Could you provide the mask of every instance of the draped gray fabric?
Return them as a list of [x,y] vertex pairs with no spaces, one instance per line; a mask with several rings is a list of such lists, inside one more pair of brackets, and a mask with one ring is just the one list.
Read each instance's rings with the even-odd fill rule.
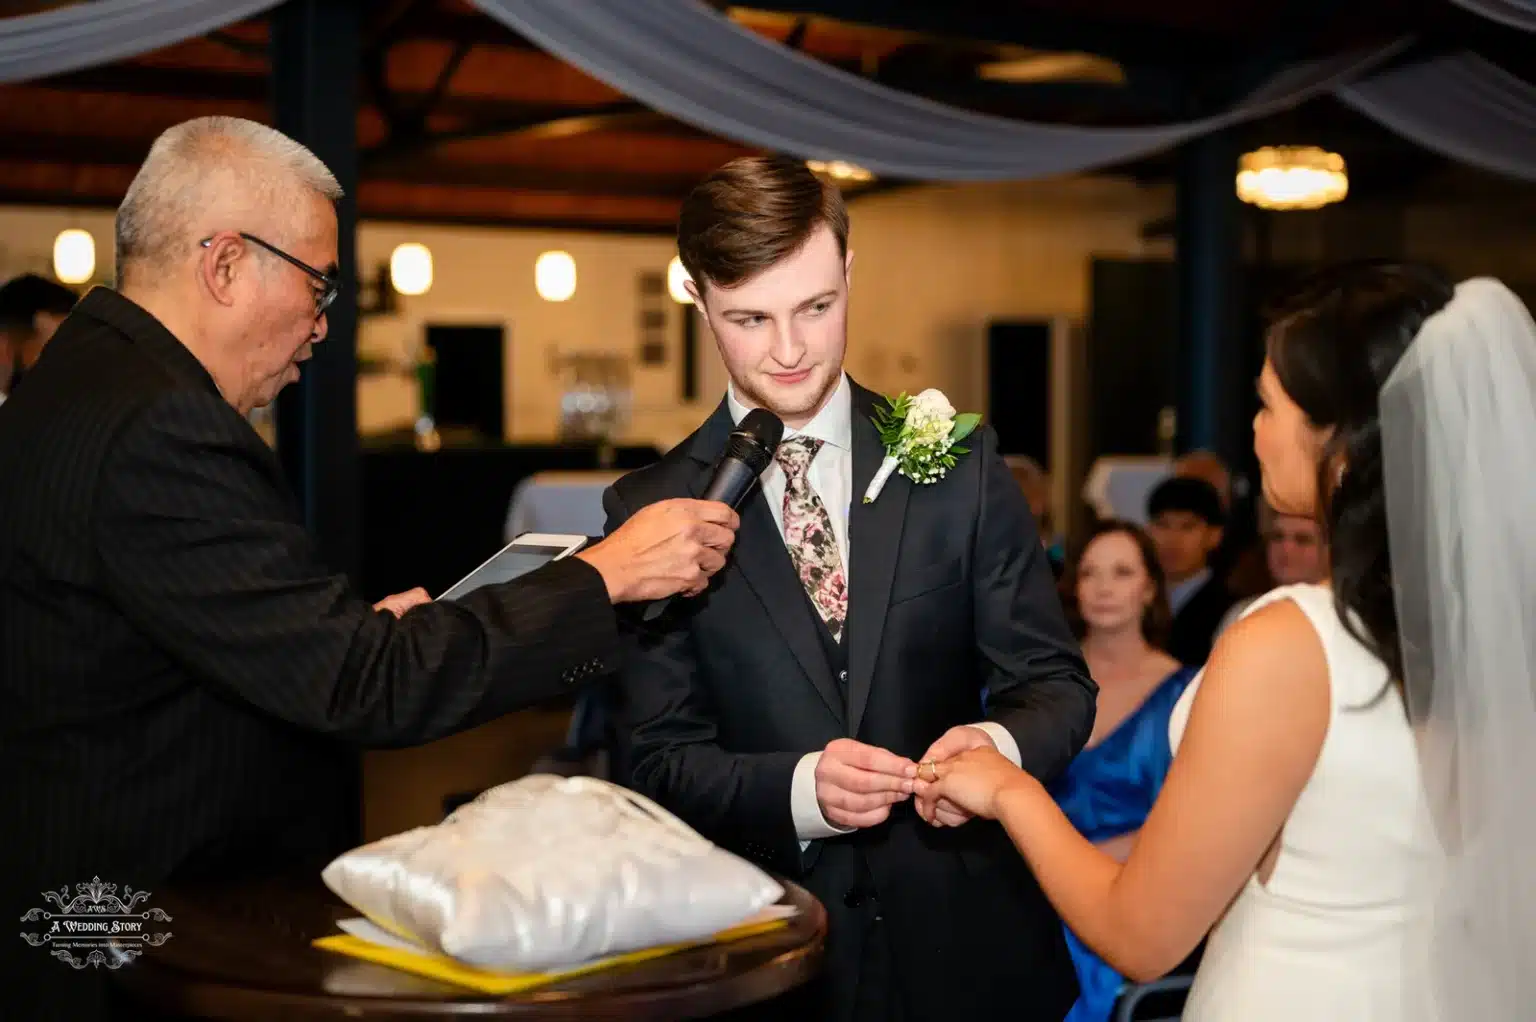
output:
[[474,0],[482,10],[558,56],[622,92],[696,127],[751,145],[788,152],[806,159],[845,159],[886,177],[934,180],[1024,179],[1101,167],[1154,152],[1227,125],[1282,110],[1361,75],[1404,48],[1407,41],[1288,68],[1230,110],[1203,120],[1156,127],[1105,128],[1029,123],[978,114],[929,101],[836,69],[740,27],[696,0]]
[[0,19],[0,83],[29,80],[123,59],[196,37],[277,6],[282,0],[100,0],[93,2],[30,15]]
[[1484,17],[1508,26],[1528,31],[1536,31],[1536,0],[1454,0],[1458,5]]
[[[1106,128],[1020,122],[948,107],[839,70],[740,27],[697,0],[473,0],[483,11],[598,79],[664,113],[724,137],[806,158],[850,160],[882,176],[926,180],[1022,179],[1095,169],[1168,148],[1204,133],[1278,111],[1330,91],[1351,106],[1414,142],[1463,162],[1517,178],[1536,181],[1536,86],[1473,53],[1450,54],[1379,70],[1410,41],[1289,67],[1229,110],[1201,120],[1153,127]],[[275,7],[281,0],[101,0],[38,14],[0,19],[0,82],[23,81],[129,57],[201,35]],[[1455,0],[1463,7],[1508,26],[1536,31],[1536,0]]]
[[1335,90],[1342,101],[1408,139],[1461,162],[1519,179],[1536,181],[1536,87],[1476,54],[1458,53],[1393,68]]

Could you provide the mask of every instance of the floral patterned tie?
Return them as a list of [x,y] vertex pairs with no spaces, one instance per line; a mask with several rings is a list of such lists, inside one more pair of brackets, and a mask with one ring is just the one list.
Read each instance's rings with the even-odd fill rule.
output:
[[781,443],[775,456],[785,475],[782,520],[785,544],[805,590],[836,642],[841,641],[847,610],[846,575],[829,515],[819,496],[809,487],[808,470],[823,441],[806,437],[796,437]]

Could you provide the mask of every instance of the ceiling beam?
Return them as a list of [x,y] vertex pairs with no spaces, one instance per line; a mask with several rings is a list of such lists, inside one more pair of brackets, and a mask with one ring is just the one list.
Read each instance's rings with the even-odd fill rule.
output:
[[264,101],[270,97],[267,74],[204,71],[130,63],[91,67],[27,83],[28,86],[67,93],[98,92],[147,98],[202,99],[237,101]]
[[1109,25],[1095,22],[1079,14],[1060,13],[1016,3],[1005,4],[992,0],[947,0],[942,4],[909,0],[761,0],[739,6],[794,15],[815,16],[945,38],[1011,44],[1046,50],[1087,52],[1134,64],[1185,59],[1211,42],[1190,33],[1150,23],[1131,25]]
[[493,138],[550,139],[607,130],[641,130],[665,122],[665,117],[638,103],[626,101],[586,109],[549,108],[483,117],[461,128],[432,132],[409,132],[362,153],[365,168],[377,170],[394,166],[449,143]]
[[[419,159],[406,163],[363,172],[365,180],[481,188],[566,195],[625,198],[680,199],[697,183],[698,175],[575,170],[514,164],[473,164]],[[131,172],[142,162],[151,144],[49,135],[0,132],[0,163],[15,166],[49,165]]]
[[[454,96],[447,91],[433,105],[434,115],[471,122],[447,141],[534,130],[548,123],[542,134],[570,134],[572,125],[553,124],[554,120],[612,115],[606,124],[591,123],[585,130],[604,128],[643,132],[648,130],[662,136],[705,137],[705,133],[659,114],[639,116],[648,109],[630,101],[595,107],[523,103],[512,99]],[[200,71],[129,64],[84,69],[28,84],[27,88],[68,93],[90,92],[147,98],[192,99],[238,102],[265,102],[269,96],[268,77],[263,74]],[[391,98],[406,112],[417,109],[436,97],[432,91],[391,90]],[[5,87],[0,85],[0,103],[5,95]]]
[[[1160,80],[1154,70],[1131,72],[1127,85],[1059,82],[1009,84],[953,75],[926,75],[919,67],[898,65],[878,71],[875,81],[939,101],[1010,117],[1055,119],[1081,116],[1112,121],[1154,122],[1171,119],[1177,105],[1169,75]],[[451,141],[535,130],[546,121],[552,125],[544,133],[569,133],[572,126],[552,123],[560,119],[613,115],[608,123],[590,122],[582,130],[624,130],[701,137],[706,133],[657,114],[642,117],[645,107],[629,101],[598,107],[561,107],[479,97],[456,97],[446,90],[439,98],[431,91],[389,90],[389,99],[403,116],[435,99],[433,113],[472,122],[440,140]],[[189,70],[133,64],[84,69],[33,83],[33,87],[69,93],[96,92],[151,98],[198,99],[237,102],[265,102],[269,93],[267,77],[262,74]]]
[[369,179],[392,182],[493,189],[511,191],[601,197],[680,200],[696,185],[701,174],[646,174],[593,170],[571,170],[522,165],[453,163],[428,159],[416,161],[382,173],[366,175]]
[[[509,214],[492,208],[474,212],[433,213],[408,204],[387,201],[361,202],[360,215],[368,224],[380,222],[551,230],[568,230],[604,234],[653,237],[672,237],[675,233],[674,219],[613,217],[589,218]],[[24,189],[0,184],[0,206],[47,207],[99,210],[106,213],[114,212],[120,197],[87,195],[74,191]]]

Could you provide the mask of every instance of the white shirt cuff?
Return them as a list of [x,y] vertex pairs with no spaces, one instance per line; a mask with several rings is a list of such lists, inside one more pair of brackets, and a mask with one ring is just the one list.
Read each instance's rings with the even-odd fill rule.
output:
[[1016,766],[1021,766],[1021,755],[1015,739],[1005,727],[995,722],[978,722],[969,726],[975,727],[983,731],[990,737],[998,752]]
[[816,795],[815,771],[821,755],[819,751],[806,754],[798,762],[793,774],[791,792],[792,820],[803,850],[810,841],[833,837],[852,832],[853,828],[840,828],[826,820]]

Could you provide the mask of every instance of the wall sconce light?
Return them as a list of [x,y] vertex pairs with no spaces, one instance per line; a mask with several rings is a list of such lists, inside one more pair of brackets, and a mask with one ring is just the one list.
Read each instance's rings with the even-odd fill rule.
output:
[[433,265],[431,251],[424,245],[412,242],[400,244],[393,250],[390,261],[390,279],[395,291],[400,294],[413,296],[424,294],[431,288],[433,281]]
[[535,286],[540,297],[550,302],[561,302],[570,299],[576,290],[577,282],[576,264],[572,256],[565,251],[553,250],[542,253],[537,259],[535,265]]
[[691,279],[678,256],[674,256],[668,264],[667,273],[667,283],[668,293],[674,302],[684,305],[693,304],[693,300],[683,285]]
[[56,237],[53,248],[53,268],[55,276],[62,282],[68,284],[80,284],[89,281],[95,272],[96,264],[95,246],[93,236],[85,230],[72,228],[60,232]]

